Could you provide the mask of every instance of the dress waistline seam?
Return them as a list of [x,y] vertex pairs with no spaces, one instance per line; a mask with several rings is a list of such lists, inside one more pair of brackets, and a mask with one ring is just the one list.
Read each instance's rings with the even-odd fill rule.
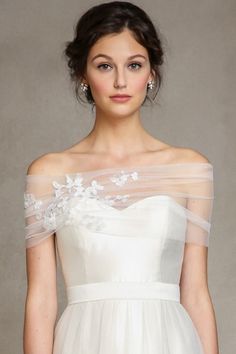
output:
[[68,305],[80,302],[89,301],[101,300],[106,299],[157,299],[170,300],[180,302],[180,289],[179,284],[172,283],[158,282],[129,282],[123,281],[117,282],[113,281],[111,282],[106,282],[86,283],[74,286],[70,286],[66,287],[66,291],[67,295]]

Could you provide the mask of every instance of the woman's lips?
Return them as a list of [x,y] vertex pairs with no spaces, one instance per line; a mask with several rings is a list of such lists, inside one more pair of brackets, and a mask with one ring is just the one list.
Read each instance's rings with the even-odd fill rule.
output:
[[132,96],[123,95],[125,96],[112,96],[110,97],[113,101],[118,102],[124,102],[128,101],[131,97]]

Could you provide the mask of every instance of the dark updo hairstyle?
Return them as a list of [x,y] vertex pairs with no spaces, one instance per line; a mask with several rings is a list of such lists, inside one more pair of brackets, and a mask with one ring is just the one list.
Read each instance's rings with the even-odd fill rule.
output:
[[[90,49],[98,39],[105,35],[116,33],[121,33],[126,27],[132,32],[134,37],[142,46],[146,48],[148,52],[151,70],[153,70],[155,74],[154,80],[155,86],[152,99],[147,95],[144,102],[148,98],[150,102],[155,98],[161,85],[162,79],[160,68],[163,62],[163,51],[161,41],[151,20],[147,14],[140,8],[132,3],[125,1],[113,1],[104,3],[94,6],[84,13],[77,23],[75,30],[75,36],[72,41],[66,42],[66,46],[63,53],[67,60],[71,80],[75,83],[75,92],[77,100],[85,102],[80,95],[80,84],[86,71],[87,59]],[[85,92],[86,102],[94,104],[94,100],[90,88]]]

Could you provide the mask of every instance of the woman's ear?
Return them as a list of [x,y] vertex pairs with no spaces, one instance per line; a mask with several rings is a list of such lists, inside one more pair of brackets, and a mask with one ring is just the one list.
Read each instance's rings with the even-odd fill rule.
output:
[[86,73],[84,73],[81,78],[81,82],[82,82],[86,84],[88,84],[87,76]]
[[155,79],[155,72],[152,70],[149,76],[148,81],[149,82],[150,81],[154,81]]

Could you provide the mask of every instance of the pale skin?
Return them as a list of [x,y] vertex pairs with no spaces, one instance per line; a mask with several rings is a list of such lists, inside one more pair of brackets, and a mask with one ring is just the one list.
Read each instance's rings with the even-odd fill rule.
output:
[[[87,61],[87,70],[84,76],[84,81],[90,86],[96,107],[95,122],[93,128],[87,136],[71,147],[61,152],[45,154],[31,163],[28,169],[28,174],[60,174],[113,166],[134,165],[185,162],[209,162],[207,158],[193,149],[172,146],[150,135],[141,124],[140,115],[140,108],[147,92],[147,85],[154,75],[151,69],[147,50],[136,41],[129,30],[125,30],[121,33],[104,36],[97,41],[91,49]],[[24,330],[24,354],[52,354],[53,346],[53,336],[57,313],[56,274],[56,259],[54,238],[50,237],[35,248],[26,249],[26,254],[28,285],[26,304]],[[204,349],[204,354],[219,354],[216,321],[207,280],[207,248],[191,244],[186,244],[180,285],[181,301],[191,317],[199,333]],[[115,103],[109,97],[118,93],[130,94],[132,98],[126,103]],[[110,57],[98,57],[94,59],[99,53]]]

